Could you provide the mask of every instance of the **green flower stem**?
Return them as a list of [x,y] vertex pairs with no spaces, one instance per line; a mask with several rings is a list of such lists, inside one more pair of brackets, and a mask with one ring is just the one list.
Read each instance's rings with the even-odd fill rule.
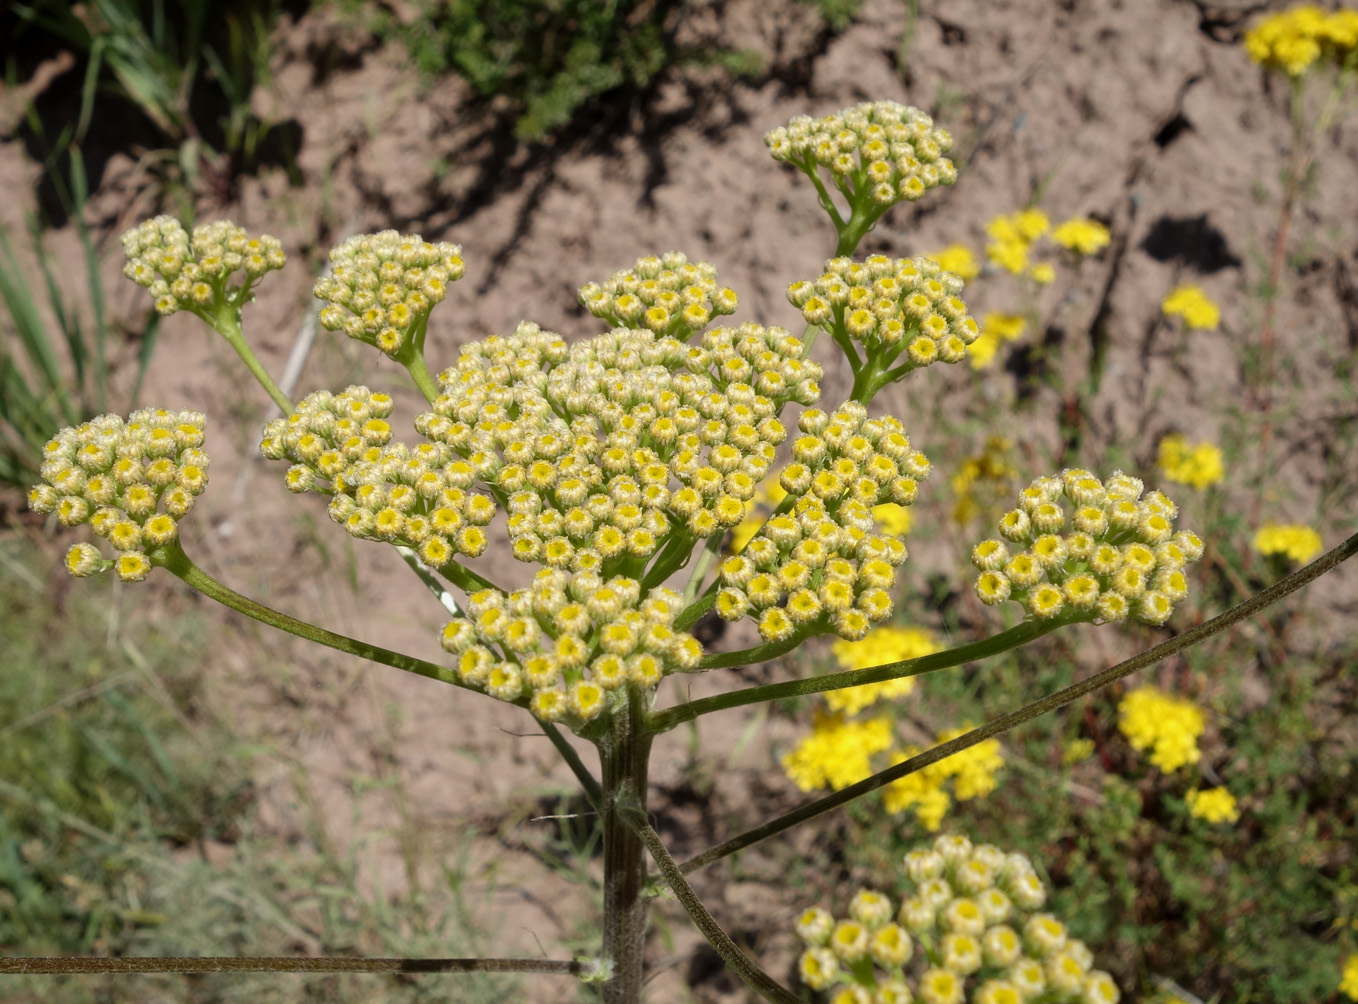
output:
[[587,799],[597,812],[603,803],[603,793],[600,785],[580,758],[578,753],[555,724],[538,719],[544,732],[571,769],[584,790]]
[[240,321],[240,307],[229,305],[210,318],[206,318],[211,327],[221,335],[236,352],[256,379],[282,411],[284,415],[291,415],[295,407],[267,372],[244,338]]
[[715,606],[717,589],[710,587],[705,592],[681,612],[675,621],[674,626],[677,631],[687,631],[694,623]]
[[[664,732],[706,714],[752,704],[808,695],[924,674],[981,660],[1027,643],[1073,621],[1057,617],[1051,621],[1027,621],[991,637],[928,655],[869,668],[746,688],[674,706],[650,716],[648,726],[654,733]],[[710,669],[752,664],[774,658],[795,647],[799,640],[790,645],[784,642],[772,643],[739,652],[706,657],[699,668]]]
[[461,612],[455,597],[447,591],[429,569],[423,563],[414,549],[403,545],[394,545],[397,551],[405,562],[451,615],[458,616]]
[[614,964],[613,978],[602,986],[604,1004],[639,1004],[644,983],[644,943],[648,906],[645,850],[640,838],[624,818],[623,807],[635,807],[645,816],[648,768],[652,737],[641,727],[645,701],[639,692],[629,688],[627,705],[614,715],[609,732],[599,741],[603,794],[600,806],[603,837],[604,875],[603,956]]
[[437,569],[440,574],[468,594],[487,588],[495,589],[503,593],[505,590],[501,589],[492,582],[454,559],[450,559],[447,563]]
[[427,367],[424,356],[424,345],[427,332],[428,314],[413,324],[410,334],[402,348],[393,358],[405,368],[428,403],[432,404],[440,393],[437,383]]
[[726,530],[721,530],[708,538],[704,547],[700,554],[682,595],[682,601],[686,607],[692,603],[701,589],[704,580],[715,559],[717,553],[725,536]]
[[256,972],[291,973],[385,973],[402,974],[480,972],[522,972],[588,976],[595,970],[590,960],[513,959],[509,958],[393,958],[305,957],[283,957],[0,957],[0,975],[66,975],[178,973],[233,973]]
[[195,589],[212,599],[238,612],[275,628],[330,648],[478,693],[480,692],[457,680],[447,669],[417,658],[392,651],[335,633],[269,608],[236,592],[210,576],[190,560],[177,541],[147,554],[154,564],[164,567]]
[[1056,709],[1061,708],[1235,625],[1289,595],[1358,553],[1358,532],[1325,555],[1220,615],[1086,679],[992,721],[957,738],[919,754],[859,782],[719,844],[685,862],[680,869],[685,875],[760,841],[838,807],[868,793]]
[[834,203],[820,176],[818,163],[810,156],[807,163],[799,166],[812,182],[817,191],[820,203],[830,217],[842,244],[843,240],[843,234],[846,223]]
[[640,836],[674,893],[700,931],[721,957],[749,988],[773,1004],[805,1004],[800,998],[782,986],[742,951],[714,919],[686,880],[679,866],[668,852],[656,831],[649,825],[644,810],[633,804],[624,808],[626,822]]

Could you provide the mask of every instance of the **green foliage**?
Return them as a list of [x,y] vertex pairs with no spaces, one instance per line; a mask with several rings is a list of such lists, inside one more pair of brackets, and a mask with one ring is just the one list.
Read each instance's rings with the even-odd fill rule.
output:
[[579,109],[599,96],[619,88],[644,88],[668,67],[681,62],[715,62],[743,75],[758,71],[758,60],[749,54],[718,48],[695,53],[677,45],[673,31],[684,4],[671,0],[419,0],[415,17],[400,19],[354,0],[345,0],[349,11],[363,14],[376,35],[396,37],[406,46],[417,66],[429,77],[451,72],[464,77],[482,97],[501,96],[512,101],[519,139],[534,141],[569,123]]
[[799,0],[799,2],[813,6],[833,31],[842,31],[857,18],[862,4],[862,0]]
[[[73,153],[70,195],[71,217],[81,241],[91,314],[88,324],[68,302],[56,279],[58,268],[43,245],[43,232],[35,217],[30,219],[31,248],[41,276],[46,303],[36,296],[6,231],[0,227],[0,370],[0,482],[24,488],[36,481],[42,445],[64,426],[75,425],[107,410],[110,392],[106,351],[111,332],[104,316],[103,291],[99,273],[100,255],[80,217],[86,196],[86,182],[79,153]],[[157,339],[159,318],[152,317],[143,335],[136,375],[127,404],[134,402]]]

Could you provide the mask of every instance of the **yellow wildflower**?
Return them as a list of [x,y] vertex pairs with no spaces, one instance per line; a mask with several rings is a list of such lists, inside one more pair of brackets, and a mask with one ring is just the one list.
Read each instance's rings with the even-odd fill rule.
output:
[[1110,243],[1110,234],[1107,228],[1097,221],[1087,217],[1077,217],[1068,220],[1058,226],[1052,233],[1051,237],[1054,242],[1081,255],[1093,255]]
[[1199,760],[1201,754],[1196,742],[1205,727],[1202,712],[1192,702],[1176,698],[1149,686],[1128,692],[1119,704],[1119,729],[1128,739],[1134,749],[1141,751],[1151,748],[1151,764],[1168,773]]
[[1344,964],[1342,978],[1337,990],[1348,996],[1351,1000],[1358,1001],[1358,953],[1349,955]]
[[888,502],[872,507],[872,515],[877,524],[883,532],[896,536],[903,536],[909,533],[913,525],[913,517],[910,510],[895,503]]
[[[854,671],[894,662],[917,658],[939,651],[942,647],[929,632],[921,629],[887,626],[873,630],[860,641],[836,640],[831,649],[841,669]],[[899,679],[826,692],[825,701],[831,711],[852,715],[879,700],[907,696],[912,690],[916,681],[912,676]]]
[[951,481],[951,487],[956,497],[953,518],[959,525],[965,525],[987,508],[996,506],[998,497],[1011,491],[1010,481],[1018,472],[1008,463],[1007,454],[1012,444],[1002,437],[989,437],[983,453],[965,458]]
[[1220,319],[1220,309],[1203,291],[1200,287],[1193,285],[1185,285],[1175,289],[1161,302],[1161,307],[1166,316],[1181,316],[1189,329],[1214,330],[1218,327]]
[[1032,265],[1029,271],[1029,276],[1037,283],[1041,285],[1046,285],[1054,281],[1056,273],[1054,267],[1049,263],[1042,262]]
[[1050,227],[1050,220],[1045,213],[1037,209],[1028,209],[1015,214],[1012,219],[1018,232],[1024,240],[1030,243],[1045,233]]
[[978,276],[980,272],[980,266],[971,250],[962,244],[953,244],[941,250],[927,256],[934,261],[944,270],[954,274],[965,281],[970,281]]
[[1206,791],[1194,790],[1188,792],[1185,799],[1191,815],[1213,824],[1225,822],[1232,823],[1238,821],[1239,815],[1236,799],[1226,787],[1217,787]]
[[812,731],[795,749],[783,757],[782,764],[790,779],[804,792],[826,787],[839,790],[872,774],[871,757],[891,746],[891,726],[887,718],[881,717],[859,722],[848,721],[841,715],[829,715],[817,713],[814,719]]
[[1163,438],[1159,445],[1157,462],[1168,481],[1189,485],[1200,490],[1222,480],[1224,473],[1222,454],[1220,448],[1208,442],[1202,442],[1192,447],[1182,435],[1171,435]]
[[1293,77],[1299,77],[1318,60],[1325,56],[1342,66],[1358,42],[1358,12],[1345,10],[1329,13],[1315,5],[1303,5],[1267,16],[1245,34],[1244,45],[1251,59],[1267,68],[1280,70]]
[[1028,266],[1028,254],[1031,244],[1050,228],[1050,220],[1041,210],[1030,209],[993,218],[987,226],[987,233],[991,240],[986,249],[987,257],[998,266],[1016,275],[1021,275]]
[[[931,832],[938,829],[954,797],[959,801],[986,796],[997,787],[996,773],[1005,764],[999,740],[990,739],[892,783],[884,789],[884,806],[888,812],[895,813],[913,808],[920,823]],[[891,753],[891,763],[899,763],[921,752],[915,746]],[[938,734],[936,745],[956,738],[970,729],[964,727]],[[951,797],[944,785],[950,779],[954,782]]]
[[1300,525],[1284,525],[1268,524],[1256,532],[1253,542],[1254,549],[1264,555],[1280,554],[1295,562],[1303,564],[1309,561],[1323,550],[1323,544],[1319,533],[1311,527]]
[[1016,340],[1022,335],[1026,327],[1026,321],[1022,316],[996,313],[985,314],[982,324],[982,333],[970,347],[969,356],[973,369],[987,368],[994,360],[1000,346],[1003,342]]

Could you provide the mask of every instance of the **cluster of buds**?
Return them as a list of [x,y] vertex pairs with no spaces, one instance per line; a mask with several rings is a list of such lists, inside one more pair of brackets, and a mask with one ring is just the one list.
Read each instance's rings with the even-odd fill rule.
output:
[[954,184],[957,174],[955,166],[944,154],[951,148],[952,138],[946,130],[935,126],[930,116],[916,108],[888,101],[860,104],[819,119],[800,116],[766,134],[765,142],[775,160],[790,163],[816,180],[819,167],[828,168],[838,189],[856,206],[866,196],[882,211],[900,201],[916,201],[933,187]]
[[331,274],[316,280],[314,296],[328,303],[319,313],[320,324],[328,330],[343,330],[348,336],[374,346],[393,358],[409,344],[422,338],[431,308],[445,297],[447,284],[461,278],[465,272],[459,245],[426,242],[419,235],[403,235],[392,229],[374,234],[354,236],[330,251]]
[[843,920],[820,906],[806,910],[797,921],[796,932],[807,947],[799,962],[802,981],[813,990],[830,992],[831,1004],[964,1004],[1022,1004],[1034,1000],[1088,1004],[1115,1004],[1121,998],[1117,985],[1107,973],[1093,968],[1093,953],[1051,914],[1039,912],[1047,893],[1029,858],[988,845],[975,846],[964,836],[941,836],[930,845],[906,853],[903,866],[913,892],[897,908],[887,896],[864,888],[853,897]]
[[590,283],[579,289],[579,301],[592,315],[620,328],[641,328],[685,342],[717,316],[733,314],[738,304],[735,290],[717,285],[715,266],[706,261],[690,262],[682,252],[670,251],[660,257],[651,256],[639,258],[632,269],[616,271],[604,284]]
[[560,337],[525,322],[511,337],[492,337],[465,347],[456,365],[439,375],[443,392],[416,422],[417,431],[487,469],[482,476],[498,491],[509,509],[508,529],[515,558],[569,570],[597,569],[602,576],[636,575],[668,537],[676,549],[737,525],[787,433],[776,415],[789,399],[809,403],[819,395],[820,367],[802,360],[803,344],[784,330],[753,325],[707,331],[695,348],[648,331],[619,329],[568,347]]
[[[973,549],[972,561],[982,572],[974,588],[982,602],[995,606],[1011,598],[1021,602],[1032,617],[1048,620],[1066,612],[1076,618],[1117,622],[1132,616],[1151,625],[1163,624],[1188,591],[1183,567],[1201,557],[1204,544],[1192,531],[1174,531],[1177,506],[1157,490],[1144,494],[1141,480],[1116,471],[1105,483],[1086,470],[1068,469],[1059,477],[1040,477],[1019,494],[1018,507],[1002,516],[998,528],[1003,539],[984,540]],[[1068,519],[1062,497],[1073,505],[1073,513]],[[1025,548],[1011,556],[1010,543]]]
[[267,424],[259,447],[266,458],[293,462],[286,475],[287,488],[298,494],[312,491],[331,496],[329,516],[357,538],[383,541],[416,549],[422,560],[436,569],[445,566],[459,554],[474,557],[483,553],[489,543],[485,528],[497,511],[492,498],[469,490],[475,480],[489,472],[486,458],[464,459],[444,444],[424,442],[413,448],[392,442],[392,397],[353,385],[339,394],[319,390],[305,398],[291,415]]
[[792,462],[782,470],[779,481],[789,496],[740,553],[722,563],[715,610],[727,621],[756,614],[762,638],[771,642],[828,631],[853,641],[863,637],[873,624],[890,618],[896,570],[906,558],[905,544],[895,536],[877,533],[871,507],[889,502],[908,507],[916,500],[919,482],[931,472],[927,457],[913,449],[900,421],[890,417],[868,420],[865,407],[851,400],[833,414],[814,408],[804,411],[798,421],[802,433],[792,444]]
[[808,324],[818,325],[831,332],[842,345],[850,341],[862,345],[869,359],[877,360],[879,367],[888,366],[904,353],[908,362],[902,373],[940,361],[955,363],[965,358],[968,346],[976,340],[981,331],[958,295],[964,282],[926,257],[899,259],[878,255],[859,262],[846,258],[830,259],[818,280],[793,282],[788,291],[789,301],[801,311]]
[[487,588],[469,596],[468,615],[453,618],[444,628],[440,643],[456,659],[455,672],[460,681],[505,701],[525,701],[539,719],[566,722],[577,729],[600,714],[612,701],[623,700],[627,685],[652,691],[669,672],[695,670],[702,655],[701,645],[692,635],[674,630],[673,621],[682,608],[680,596],[661,586],[644,597],[638,580],[619,576],[605,581],[596,571],[586,570],[571,574],[550,567],[539,572],[530,587],[507,593]]
[[177,539],[178,523],[190,510],[207,483],[208,456],[203,450],[205,417],[199,412],[142,409],[133,413],[126,423],[117,415],[103,415],[74,428],[65,428],[45,445],[41,473],[43,482],[30,490],[29,505],[34,512],[53,515],[68,528],[89,523],[96,535],[107,540],[118,556],[106,560],[96,546],[78,542],[67,551],[66,566],[73,576],[89,576],[112,568],[123,581],[143,581],[152,567],[147,551],[170,544]]
[[155,299],[155,309],[164,316],[186,309],[210,321],[224,309],[237,309],[249,301],[254,284],[268,272],[282,268],[287,260],[278,240],[265,234],[253,239],[241,228],[225,220],[195,227],[191,236],[176,218],[162,214],[126,231],[120,239],[127,259],[123,274],[150,292]]

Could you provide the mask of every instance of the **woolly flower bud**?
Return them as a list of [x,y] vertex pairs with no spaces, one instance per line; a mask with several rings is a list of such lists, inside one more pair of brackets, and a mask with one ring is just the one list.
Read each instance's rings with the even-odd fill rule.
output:
[[921,110],[887,101],[856,105],[819,119],[801,116],[765,135],[765,143],[774,159],[794,165],[813,179],[825,167],[845,190],[851,204],[874,219],[899,200],[915,201],[932,188],[956,181],[956,168],[944,154],[952,147],[952,137]]
[[183,487],[184,482],[200,493],[206,486],[208,457],[201,449],[205,417],[199,412],[144,409],[133,412],[126,422],[117,415],[102,415],[74,428],[65,428],[46,444],[41,472],[44,483],[33,487],[28,498],[33,511],[53,515],[66,527],[89,523],[97,536],[105,538],[119,555],[107,562],[93,544],[74,545],[65,556],[69,573],[83,578],[112,568],[123,581],[143,581],[153,565],[143,550],[169,546],[177,537],[178,521],[192,508],[194,493]]
[[401,352],[421,329],[434,305],[446,297],[447,284],[461,278],[465,270],[460,246],[444,242],[431,243],[418,236],[387,230],[374,234],[356,235],[330,251],[331,274],[316,280],[314,295],[328,304],[320,311],[319,320],[327,330],[346,332],[349,336],[375,346],[392,357]]
[[251,299],[254,284],[268,272],[283,268],[286,258],[279,240],[266,234],[252,239],[243,229],[227,221],[217,221],[195,227],[191,236],[177,219],[162,215],[133,227],[120,237],[126,258],[123,274],[153,294],[157,311],[165,316],[184,309],[210,319],[224,308],[238,309]]
[[616,327],[627,328],[645,328],[659,335],[685,342],[705,327],[714,317],[733,313],[738,305],[735,291],[717,284],[715,266],[706,261],[692,262],[682,253],[672,250],[661,257],[640,257],[632,269],[616,271],[604,284],[590,283],[579,289],[579,302],[593,315]]
[[[1070,469],[1059,478],[1040,478],[1020,493],[1017,507],[1000,518],[999,535],[1021,549],[1011,556],[1005,542],[985,540],[973,550],[973,563],[983,571],[974,588],[984,604],[997,605],[1011,598],[1021,602],[1033,618],[1044,619],[1062,617],[1118,621],[1132,615],[1149,624],[1163,624],[1188,591],[1182,566],[1202,554],[1201,541],[1189,531],[1173,532],[1177,507],[1158,491],[1142,497],[1140,481],[1116,471],[1106,484],[1087,471]],[[1067,504],[1074,511],[1068,522]],[[1069,524],[1075,532],[1064,532]]]

